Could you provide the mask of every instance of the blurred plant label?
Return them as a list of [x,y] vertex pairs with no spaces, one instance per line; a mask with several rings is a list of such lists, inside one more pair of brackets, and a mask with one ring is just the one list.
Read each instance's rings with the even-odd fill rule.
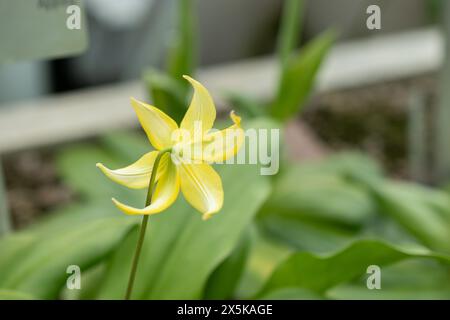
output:
[[371,5],[367,7],[366,13],[370,15],[369,16],[366,21],[367,28],[370,30],[380,30],[381,28],[381,10],[379,6],[377,5]]
[[82,0],[0,0],[0,39],[2,44],[0,48],[0,64],[11,63],[24,60],[58,58],[81,54],[87,47],[87,35],[83,4]]
[[81,270],[79,266],[77,265],[69,265],[67,268],[66,273],[71,275],[67,278],[66,285],[69,290],[80,290],[81,288]]
[[368,289],[370,290],[377,289],[381,289],[381,270],[379,266],[377,265],[369,265],[367,269],[366,273],[371,275],[367,278],[366,284]]

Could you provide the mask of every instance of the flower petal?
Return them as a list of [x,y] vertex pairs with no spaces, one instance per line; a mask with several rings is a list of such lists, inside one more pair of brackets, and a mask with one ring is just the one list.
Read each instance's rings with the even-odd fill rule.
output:
[[[146,154],[139,159],[134,163],[126,167],[120,169],[112,170],[106,167],[101,163],[97,163],[96,166],[108,177],[112,180],[117,183],[133,189],[139,189],[148,187],[149,182],[153,167],[154,162],[158,154],[158,151],[153,151]],[[168,161],[168,157],[161,159],[158,171],[156,177],[156,181],[160,178],[161,174],[165,170]]]
[[203,138],[203,134],[212,128],[216,117],[216,109],[213,100],[208,91],[202,84],[188,76],[183,77],[190,82],[194,89],[194,93],[189,107],[181,123],[180,128],[189,131],[191,135],[191,139],[193,140],[197,138],[199,139]]
[[122,211],[127,214],[132,215],[145,215],[156,214],[161,212],[168,208],[176,199],[179,193],[180,183],[180,179],[177,171],[177,167],[170,161],[168,161],[167,166],[162,175],[156,186],[154,193],[152,197],[152,201],[150,205],[142,209],[135,208],[124,204],[120,202],[113,198],[112,200],[117,207]]
[[201,159],[196,159],[195,157],[198,153],[193,152],[194,160],[200,160],[208,162],[222,162],[231,157],[237,154],[243,143],[244,139],[244,132],[240,126],[241,118],[231,111],[230,116],[234,123],[233,125],[223,130],[206,134],[204,141],[202,143]]
[[151,143],[158,151],[172,146],[172,134],[178,127],[175,121],[166,114],[157,108],[132,98],[131,99],[131,103],[137,115],[141,125],[148,137]]
[[178,165],[181,184],[181,190],[185,198],[192,206],[203,214],[203,219],[208,219],[213,214],[217,212],[222,208],[224,195],[221,179],[215,170],[209,165],[204,163],[200,164],[187,164],[182,162]]

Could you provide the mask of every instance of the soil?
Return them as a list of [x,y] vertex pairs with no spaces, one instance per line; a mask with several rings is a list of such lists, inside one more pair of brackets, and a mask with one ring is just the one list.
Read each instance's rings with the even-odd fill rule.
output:
[[[286,134],[290,156],[295,160],[319,159],[332,152],[351,149],[360,150],[369,154],[381,163],[391,177],[408,178],[407,153],[407,129],[408,107],[411,89],[419,88],[427,99],[427,105],[433,105],[435,100],[436,76],[425,76],[418,78],[362,88],[323,94],[312,99],[300,118],[289,123]],[[17,154],[5,157],[3,161],[7,192],[7,198],[12,215],[14,228],[20,229],[27,225],[37,217],[57,207],[71,202],[75,196],[73,191],[59,181],[54,159],[54,151],[50,150],[23,151]]]
[[52,151],[38,151],[25,151],[5,158],[3,162],[8,204],[11,211],[13,227],[19,229],[29,224],[39,216],[59,206],[69,203],[74,197],[74,193],[66,186],[59,181]]
[[412,92],[419,90],[425,101],[426,124],[430,129],[430,120],[436,100],[436,90],[437,84],[436,77],[431,75],[408,80],[383,84],[362,88],[324,94],[314,98],[301,117],[316,135],[319,141],[323,142],[327,147],[334,151],[353,149],[366,152],[382,164],[388,175],[392,177],[407,179],[411,176],[408,171],[408,113]]

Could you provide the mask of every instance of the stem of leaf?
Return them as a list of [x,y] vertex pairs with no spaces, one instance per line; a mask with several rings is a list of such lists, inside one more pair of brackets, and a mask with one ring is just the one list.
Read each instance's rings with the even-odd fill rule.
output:
[[[146,231],[149,218],[149,215],[143,215],[143,217],[140,229],[139,237],[134,255],[131,269],[125,298],[125,300],[129,300],[131,296],[134,284],[137,268],[143,243],[145,236]],[[154,186],[155,186],[156,175],[161,158],[165,153],[170,151],[170,149],[167,149],[160,151],[155,160],[152,171],[149,183],[145,207],[150,206],[152,199]]]

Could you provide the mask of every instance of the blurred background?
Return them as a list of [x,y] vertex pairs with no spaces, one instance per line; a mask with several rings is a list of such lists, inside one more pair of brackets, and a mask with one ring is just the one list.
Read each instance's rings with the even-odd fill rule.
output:
[[[427,155],[419,154],[412,161],[407,148],[411,143],[424,153],[419,139],[433,139],[408,132],[408,119],[420,117],[420,112],[408,115],[408,106],[411,102],[411,87],[416,92],[414,100],[431,100],[436,104],[439,69],[443,63],[444,41],[438,27],[442,22],[443,1],[435,0],[356,1],[348,0],[307,1],[301,13],[302,23],[297,39],[299,47],[331,27],[340,35],[317,80],[321,94],[315,96],[308,102],[301,129],[290,129],[289,134],[296,145],[293,152],[298,158],[310,158],[334,150],[353,148],[367,151],[383,163],[393,176],[406,178],[413,176],[422,181],[432,182]],[[16,200],[26,207],[30,197],[17,180],[30,176],[27,167],[40,167],[41,153],[30,153],[25,150],[88,137],[128,125],[123,119],[123,114],[112,117],[110,125],[96,129],[77,113],[72,119],[63,119],[68,123],[66,134],[50,130],[45,123],[32,121],[40,116],[50,124],[69,113],[78,105],[87,103],[86,89],[104,88],[116,84],[132,84],[132,90],[123,89],[124,98],[119,102],[116,98],[104,98],[126,108],[126,96],[135,94],[138,82],[148,68],[164,68],[167,53],[177,40],[179,1],[175,0],[88,0],[84,2],[85,15],[84,28],[88,36],[88,46],[84,53],[69,57],[21,61],[0,64],[0,112],[4,133],[0,138],[0,151],[8,154],[23,150],[25,154],[6,162],[6,182],[12,208],[16,212]],[[266,98],[267,92],[275,86],[276,72],[268,63],[253,63],[261,57],[269,57],[275,53],[282,14],[283,0],[198,0],[191,10],[196,35],[192,39],[196,64],[202,70],[210,70],[211,86],[221,92],[242,87],[256,97]],[[369,30],[366,25],[367,16],[366,9],[370,4],[377,4],[382,10],[382,30]],[[82,89],[82,95],[48,103],[42,102],[41,98]],[[46,115],[64,107],[57,105],[60,101],[73,107],[52,117]],[[22,122],[14,127],[25,126],[28,132],[13,131],[9,127],[17,119]],[[109,91],[89,92],[98,99]],[[54,6],[63,6],[67,3],[55,1]],[[237,73],[248,65],[248,72]],[[408,169],[411,165],[416,166],[415,173]],[[410,135],[419,136],[410,141]],[[264,78],[254,82],[260,75]],[[418,125],[420,131],[423,118]]]
[[[0,102],[6,102],[107,83],[123,81],[140,77],[143,69],[152,66],[162,65],[166,51],[175,30],[176,0],[163,1],[153,0],[119,0],[112,3],[103,0],[88,0],[86,4],[86,14],[90,43],[89,47],[84,54],[70,58],[30,62],[26,61],[14,64],[3,65],[0,71],[1,83]],[[203,1],[199,0],[194,12],[198,20],[199,62],[204,66],[274,53],[283,0],[247,0],[243,2],[236,0],[225,1],[217,0]],[[345,40],[369,37],[426,27],[436,21],[436,17],[439,12],[439,0],[358,1],[344,0],[334,1],[320,0],[307,2],[304,24],[301,39],[305,42],[331,26],[339,30],[340,40]],[[366,8],[371,4],[378,4],[382,10],[382,29],[375,32],[366,28]],[[406,8],[409,14],[404,15]]]
[[[448,184],[450,176],[450,71],[450,7],[445,0],[313,0],[305,1],[275,0],[53,0],[40,0],[37,5],[55,8],[65,17],[67,4],[82,5],[82,31],[88,43],[82,53],[3,59],[0,64],[0,234],[24,229],[52,212],[67,212],[72,204],[87,205],[110,197],[110,189],[93,167],[99,158],[121,166],[143,150],[143,138],[127,98],[133,96],[151,102],[179,120],[189,98],[190,89],[180,80],[182,74],[190,74],[201,80],[214,96],[221,117],[234,108],[248,120],[268,118],[284,129],[283,151],[287,162],[273,181],[273,191],[255,217],[257,228],[297,249],[315,252],[329,252],[368,235],[400,243],[419,243],[439,252],[450,252],[450,201]],[[8,0],[0,0],[0,40],[16,43],[26,40],[8,29]],[[381,9],[381,29],[370,30],[366,23],[372,13],[366,11],[371,4]],[[448,265],[433,284],[448,281]],[[241,293],[254,282],[251,275],[240,284]],[[430,297],[450,297],[450,288],[443,291]],[[344,290],[332,297],[356,297]],[[423,270],[435,270],[412,267],[412,278]],[[111,148],[120,155],[108,159]],[[404,271],[393,271],[393,279]],[[109,203],[101,210],[110,210]]]
[[[384,163],[393,176],[423,175],[419,179],[430,181],[431,177],[422,172],[408,172],[407,107],[410,101],[410,89],[417,86],[418,99],[434,99],[436,95],[438,67],[442,63],[443,41],[438,32],[433,32],[442,17],[442,1],[432,0],[358,1],[344,0],[334,1],[321,0],[307,2],[301,14],[304,18],[298,38],[298,46],[307,42],[330,27],[338,31],[339,37],[336,46],[343,42],[342,50],[334,50],[342,60],[326,65],[325,73],[332,76],[320,78],[324,93],[313,98],[304,116],[308,126],[306,146],[298,145],[296,153],[308,158],[329,149],[354,148],[367,150]],[[177,39],[177,0],[118,0],[113,2],[101,0],[87,0],[85,4],[85,26],[88,33],[89,45],[83,54],[72,57],[47,60],[23,61],[0,65],[0,105],[3,120],[18,109],[14,102],[28,101],[26,107],[39,108],[40,103],[34,103],[33,99],[70,91],[138,80],[147,68],[163,68],[167,52]],[[193,8],[196,35],[195,39],[197,64],[201,68],[243,61],[264,56],[269,56],[275,52],[283,2],[279,0],[206,0],[199,0]],[[366,25],[367,16],[366,7],[376,3],[382,11],[382,30],[369,30]],[[14,176],[7,172],[7,184],[14,184]],[[254,88],[258,95],[258,83],[251,83],[246,85]],[[36,159],[25,158],[25,162],[32,166]],[[24,146],[34,149],[32,143],[24,142]],[[379,38],[378,43],[366,41],[373,38]],[[404,64],[404,53],[410,55]],[[52,144],[44,139],[39,144]],[[14,208],[15,199],[13,190],[12,202]],[[249,70],[258,69],[257,65]]]

